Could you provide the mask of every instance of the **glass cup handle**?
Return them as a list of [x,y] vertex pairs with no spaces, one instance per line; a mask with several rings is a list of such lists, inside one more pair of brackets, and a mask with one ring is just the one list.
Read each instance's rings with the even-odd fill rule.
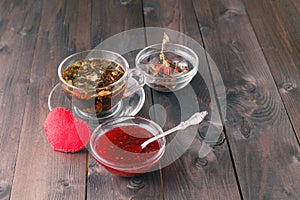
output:
[[135,68],[131,69],[129,69],[128,74],[128,80],[127,85],[122,98],[125,98],[130,96],[140,89],[140,88],[144,86],[145,82],[144,81],[144,76],[143,72]]

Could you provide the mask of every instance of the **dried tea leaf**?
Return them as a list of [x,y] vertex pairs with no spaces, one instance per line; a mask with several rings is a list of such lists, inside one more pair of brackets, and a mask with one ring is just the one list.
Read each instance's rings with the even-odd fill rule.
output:
[[168,36],[164,31],[164,36],[162,41],[162,45],[160,54],[160,58],[162,61],[163,65],[168,66],[169,66],[169,64],[165,59],[164,51],[165,47],[165,44],[170,41]]
[[123,76],[124,72],[123,68],[116,63],[115,62],[103,59],[93,59],[89,60],[84,60],[78,61],[66,68],[62,74],[63,78],[67,83],[79,88],[88,89],[95,89],[106,86],[115,82]]

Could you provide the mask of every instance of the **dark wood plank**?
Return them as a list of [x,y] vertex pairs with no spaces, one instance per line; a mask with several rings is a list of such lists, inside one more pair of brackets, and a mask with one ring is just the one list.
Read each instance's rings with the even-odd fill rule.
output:
[[[300,113],[300,92],[299,88],[300,82],[300,47],[300,37],[299,39],[300,31],[300,10],[296,8],[292,1],[249,1],[245,0],[244,2],[247,9],[247,12],[254,27],[254,30],[260,43],[281,96],[283,100],[284,104],[299,140],[300,138],[300,127],[299,123]],[[298,8],[300,8],[300,4],[298,0]]]
[[[194,1],[194,4],[201,28],[203,36],[205,47],[217,64],[227,87],[227,113],[225,126],[228,139],[233,156],[238,178],[244,199],[299,199],[300,194],[298,189],[300,181],[299,170],[299,147],[294,132],[287,115],[271,73],[269,67],[244,8],[242,1],[236,0],[211,0],[209,1]],[[269,30],[268,35],[272,35],[274,30]]]
[[291,0],[294,5],[298,11],[299,14],[300,12],[300,2],[297,0]]
[[[49,111],[47,105],[47,99],[51,89],[57,82],[57,67],[64,57],[75,51],[79,51],[83,49],[89,48],[89,36],[85,30],[90,30],[90,24],[85,22],[90,20],[91,6],[91,2],[75,1],[70,1],[66,5],[64,1],[38,1],[30,5],[32,11],[26,12],[40,23],[38,34],[30,31],[30,26],[36,25],[33,21],[24,31],[25,36],[37,38],[37,43],[32,45],[34,52],[30,74],[30,82],[26,98],[23,98],[23,102],[26,106],[23,122],[16,166],[16,170],[12,192],[11,199],[84,199],[86,192],[86,165],[87,155],[86,151],[72,154],[55,152],[48,143],[44,133],[43,125],[46,117]],[[34,11],[37,8],[43,12]]]
[[[87,191],[87,199],[163,199],[163,193],[160,178],[160,171],[153,172],[132,178],[123,178],[113,175],[108,172],[101,166],[89,155],[89,157]],[[121,53],[117,46],[109,47],[111,46],[101,47],[101,42],[106,41],[114,35],[130,29],[143,27],[142,8],[141,1],[136,0],[130,1],[125,1],[93,1],[92,15],[91,40],[91,44],[93,48],[103,48]],[[145,88],[146,94],[146,100],[141,111],[137,114],[140,116],[149,117],[148,112],[149,108],[152,104],[151,92],[149,88]],[[125,56],[132,68],[134,65],[134,58],[138,51],[131,51],[130,48]]]
[[24,116],[25,102],[28,88],[30,71],[34,49],[35,42],[39,24],[39,19],[35,17],[40,14],[41,10],[40,3],[34,0],[21,3],[10,1],[1,1],[0,6],[0,60],[1,64],[0,71],[0,105],[1,109],[0,116],[0,125],[1,129],[0,134],[0,199],[9,199],[11,192],[13,181],[17,155],[19,147],[20,134]]
[[91,39],[91,44],[92,48],[94,48],[106,39],[114,35],[127,30],[143,27],[142,8],[142,3],[138,0],[115,0],[111,1],[93,1],[93,6],[91,26],[92,26]]
[[[175,136],[174,135],[167,137],[173,144],[172,151],[182,151],[183,143],[193,137],[193,133],[199,131],[194,140],[183,155],[169,166],[163,168],[162,175],[165,199],[237,199],[240,197],[226,140],[221,146],[216,146],[209,150],[208,155],[199,156],[199,150],[201,145],[205,145],[204,140],[209,147],[209,142],[200,137],[202,128],[210,124],[206,121],[202,127],[191,127],[184,131],[180,132]],[[208,61],[205,52],[194,46],[189,46],[195,49],[199,55],[201,72],[195,77],[190,86],[180,91],[173,93],[165,93],[153,92],[154,104],[160,105],[155,111],[158,118],[157,120],[160,124],[162,112],[166,112],[166,123],[162,125],[166,129],[173,127],[181,121],[186,119],[198,110],[207,110],[211,113],[216,112],[217,114],[208,118],[215,123],[222,129],[222,124],[216,102],[214,91],[211,92],[214,88],[209,70]],[[202,44],[201,37],[194,11],[192,1],[164,1],[144,0],[145,26],[155,26],[167,28],[181,32],[195,39],[198,43]],[[184,37],[177,37],[172,34],[171,42],[184,44],[188,46],[194,44]],[[146,29],[147,41],[152,43],[153,34]],[[165,156],[165,159],[171,159],[174,154],[170,153]],[[182,97],[186,97],[183,103],[179,101]],[[198,101],[197,108],[192,106]]]

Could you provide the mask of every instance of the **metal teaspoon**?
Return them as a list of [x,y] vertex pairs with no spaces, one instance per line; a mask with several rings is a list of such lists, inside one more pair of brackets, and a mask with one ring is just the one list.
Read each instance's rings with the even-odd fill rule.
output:
[[179,130],[182,130],[192,125],[195,125],[200,123],[205,117],[208,113],[207,111],[201,111],[203,112],[198,112],[193,115],[187,120],[182,122],[178,125],[173,128],[172,128],[167,131],[166,131],[162,134],[155,136],[151,138],[150,138],[141,144],[141,149],[143,149],[149,144],[165,136],[169,135],[169,134]]

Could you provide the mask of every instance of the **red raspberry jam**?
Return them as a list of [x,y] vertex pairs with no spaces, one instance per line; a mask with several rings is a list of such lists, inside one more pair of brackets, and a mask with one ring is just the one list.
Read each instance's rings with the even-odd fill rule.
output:
[[134,176],[147,171],[153,167],[159,160],[155,159],[151,162],[148,161],[154,158],[160,149],[159,141],[154,141],[142,149],[140,145],[149,138],[153,137],[152,133],[145,129],[135,125],[130,125],[114,128],[98,138],[95,144],[95,149],[97,153],[105,162],[97,161],[109,171],[115,174],[126,177],[130,176]]

